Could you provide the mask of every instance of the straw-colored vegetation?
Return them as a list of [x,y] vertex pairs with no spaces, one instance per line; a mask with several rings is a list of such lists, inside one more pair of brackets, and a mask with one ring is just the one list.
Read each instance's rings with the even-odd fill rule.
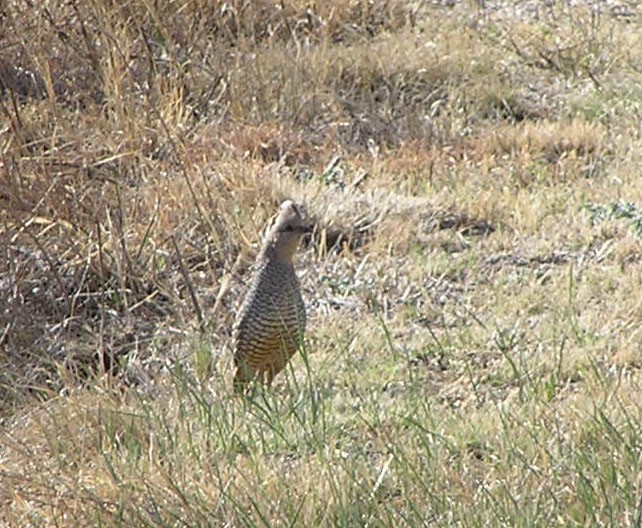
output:
[[[9,0],[0,7],[0,523],[4,526],[462,526],[640,526],[642,522],[642,182],[642,12],[633,2],[404,2],[203,1]],[[230,326],[264,225],[285,196],[304,202],[315,228],[296,261],[309,311],[307,346],[271,389],[244,400],[231,394]]]

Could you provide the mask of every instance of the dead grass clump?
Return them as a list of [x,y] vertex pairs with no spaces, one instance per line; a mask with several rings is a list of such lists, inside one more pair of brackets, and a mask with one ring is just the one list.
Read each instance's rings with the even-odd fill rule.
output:
[[254,125],[232,125],[208,126],[198,132],[190,146],[190,156],[201,154],[202,158],[212,160],[217,157],[245,159],[249,158],[267,164],[276,164],[294,169],[304,169],[317,168],[328,159],[335,147],[328,135],[305,134],[301,131],[286,127],[286,123],[279,122]]
[[246,56],[246,68],[237,68],[230,74],[229,91],[232,100],[227,113],[234,121],[267,122],[287,122],[289,127],[302,130],[306,137],[318,138],[330,135],[348,151],[362,151],[373,145],[379,148],[395,147],[406,141],[420,141],[427,146],[433,143],[445,144],[462,135],[462,130],[479,110],[479,103],[475,93],[466,87],[466,79],[481,76],[493,78],[493,63],[484,51],[476,49],[476,36],[461,28],[453,28],[456,37],[427,43],[419,34],[407,32],[381,36],[370,43],[358,42],[346,47],[320,47],[299,50],[293,63],[291,51],[286,48],[268,48]]
[[487,236],[496,230],[495,218],[484,218],[481,210],[467,210],[454,204],[450,206],[439,206],[434,200],[424,197],[413,197],[402,193],[385,190],[366,181],[363,187],[350,184],[349,166],[340,162],[332,170],[332,174],[322,173],[317,180],[314,176],[301,191],[303,200],[308,203],[317,228],[311,241],[320,256],[335,254],[363,256],[364,252],[379,257],[405,254],[418,244],[429,244],[437,231],[449,231],[445,237],[452,237],[455,232],[463,237]]
[[46,86],[42,76],[27,68],[16,64],[11,64],[6,61],[0,59],[0,96],[8,93],[21,99],[29,98],[40,99],[46,97]]
[[608,150],[606,132],[600,125],[579,119],[574,119],[566,122],[553,121],[526,122],[516,125],[507,125],[495,128],[492,134],[487,134],[478,140],[478,155],[502,156],[507,154],[512,157],[522,157],[527,156],[532,159],[541,159],[549,163],[554,164],[566,157],[576,157],[589,159],[602,158]]
[[157,98],[168,90],[168,82],[179,89],[187,105],[199,115],[211,110],[210,102],[226,89],[226,72],[238,65],[234,58],[237,53],[251,52],[256,48],[282,46],[297,49],[330,41],[370,38],[383,31],[396,31],[408,24],[412,16],[410,7],[403,3],[346,1],[327,6],[311,6],[306,2],[277,2],[270,0],[250,2],[240,0],[233,2],[172,2],[163,7],[143,2],[132,2],[119,6],[96,3],[78,3],[50,2],[26,11],[11,5],[6,6],[6,24],[3,33],[7,44],[3,56],[5,86],[17,94],[42,97],[47,93],[59,100],[80,108],[96,103],[114,107],[117,112],[122,105],[130,110],[142,99]]
[[476,102],[466,90],[466,79],[473,75],[482,77],[492,72],[492,64],[484,54],[475,50],[475,37],[462,28],[453,28],[453,36],[442,41],[428,42],[414,34],[401,33],[397,36],[379,40],[374,46],[354,46],[349,50],[341,50],[334,58],[327,83],[332,89],[342,113],[337,117],[342,126],[337,128],[338,138],[344,145],[366,147],[373,144],[378,148],[395,148],[404,143],[416,141],[427,147],[433,144],[447,144],[463,133],[457,127],[464,126],[466,118],[478,110]]
[[342,42],[371,37],[385,31],[394,32],[413,22],[414,10],[409,2],[361,2],[353,0],[344,0],[330,4],[305,2],[298,0],[287,2],[268,0],[253,2],[236,0],[232,2],[194,2],[173,13],[165,13],[160,10],[151,14],[163,20],[167,33],[186,41],[187,35],[172,29],[176,27],[176,15],[178,15],[179,27],[194,26],[211,40],[231,46],[237,46],[241,43],[256,46],[269,46],[282,42],[294,43],[297,47],[317,44],[323,41]]
[[[212,9],[220,15],[210,19],[215,24],[211,29],[214,34],[224,38],[229,44],[236,45],[240,39],[246,39],[257,45],[270,44],[280,41],[288,41],[300,46],[315,44],[327,39],[333,42],[348,42],[356,39],[371,38],[383,32],[396,32],[414,20],[414,10],[409,2],[363,2],[347,0],[330,4],[295,1],[286,3],[269,0],[258,2],[235,1],[230,3],[220,2]],[[210,8],[212,3],[207,3],[205,7]]]
[[499,122],[516,123],[524,121],[532,122],[543,118],[553,113],[551,109],[531,94],[527,95],[507,81],[490,81],[489,83],[478,87],[479,92],[475,100],[478,111],[475,115],[478,119]]

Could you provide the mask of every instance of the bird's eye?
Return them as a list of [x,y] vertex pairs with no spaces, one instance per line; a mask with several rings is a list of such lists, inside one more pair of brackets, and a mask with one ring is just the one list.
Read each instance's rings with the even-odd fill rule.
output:
[[283,231],[285,231],[289,232],[293,231],[293,226],[291,225],[286,225],[283,229]]

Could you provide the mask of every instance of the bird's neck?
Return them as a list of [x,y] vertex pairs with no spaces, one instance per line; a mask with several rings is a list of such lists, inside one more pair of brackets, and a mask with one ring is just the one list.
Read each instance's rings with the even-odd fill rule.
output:
[[281,237],[276,239],[272,238],[268,238],[262,247],[261,254],[270,260],[292,265],[293,259],[298,247],[299,241],[298,237],[290,236],[292,237]]
[[292,248],[288,247],[284,247],[274,244],[267,244],[262,248],[260,257],[265,260],[291,266],[293,265],[293,258],[296,251],[296,245]]

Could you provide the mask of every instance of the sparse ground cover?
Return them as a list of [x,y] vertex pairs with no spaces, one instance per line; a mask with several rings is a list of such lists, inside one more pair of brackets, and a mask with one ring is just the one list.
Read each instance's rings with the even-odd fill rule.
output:
[[[340,2],[54,1],[34,3],[18,0],[0,6],[0,170],[0,524],[11,526],[640,526],[642,522],[642,379],[641,218],[642,7],[636,2]],[[300,250],[297,263],[310,316],[307,347],[270,391],[242,402],[231,393],[230,327],[263,226],[285,196],[304,202],[316,229]]]

